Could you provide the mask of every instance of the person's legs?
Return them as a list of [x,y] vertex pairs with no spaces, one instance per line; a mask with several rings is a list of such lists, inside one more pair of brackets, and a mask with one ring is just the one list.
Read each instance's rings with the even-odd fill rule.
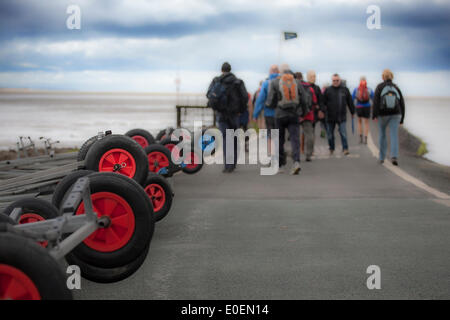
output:
[[334,132],[336,123],[334,122],[327,122],[326,125],[327,134],[328,138],[329,147],[330,151],[334,151],[335,149],[335,143]]
[[390,137],[390,157],[393,158],[398,158],[399,148],[398,133],[401,116],[399,115],[392,115],[394,116],[390,116],[390,119],[388,125],[389,125]]
[[325,137],[327,133],[327,124],[325,120],[326,119],[322,119],[320,120],[321,132],[321,138],[325,138]]
[[305,120],[302,124],[304,136],[305,136],[306,148],[306,159],[310,159],[312,155],[314,148],[314,134],[313,123],[310,121]]
[[223,141],[223,149],[224,165],[225,169],[233,169],[236,167],[237,159],[237,137],[234,137],[233,142],[233,148],[234,152],[233,159],[232,163],[227,163],[226,157],[227,153],[226,140],[226,130],[228,129],[232,129],[236,130],[239,126],[239,117],[234,117],[228,121],[223,120],[219,120],[219,129],[222,133]]
[[265,123],[267,130],[267,137],[268,147],[267,145],[268,154],[271,154],[271,130],[276,128],[275,121],[274,117],[265,117]]
[[285,123],[285,118],[281,118],[279,119],[275,119],[275,122],[276,126],[279,130],[279,166],[281,167],[285,165],[286,163],[286,156],[284,151],[285,135],[286,124]]
[[[232,167],[232,168],[236,168],[238,155],[237,152],[238,152],[237,149],[238,140],[236,136],[235,136],[233,140],[234,157],[234,161]],[[234,123],[234,127],[230,129],[234,129],[235,130],[239,128],[240,120],[239,116],[235,116],[233,119]]]
[[369,118],[364,118],[364,136],[365,138],[364,143],[367,144],[367,139],[369,131],[370,125],[370,123]]
[[381,116],[379,117],[378,118],[379,138],[379,147],[380,151],[379,158],[380,161],[384,161],[386,154],[387,145],[386,134],[387,120],[387,116]]
[[346,151],[348,151],[347,131],[346,130],[346,121],[342,121],[344,122],[339,123],[339,127],[338,127],[341,139],[343,149],[344,153]]
[[288,119],[288,128],[290,139],[292,151],[292,157],[294,162],[300,162],[300,147],[299,136],[300,126],[298,122],[297,118],[293,117]]
[[312,155],[314,155],[314,151],[315,139],[315,133],[316,129],[315,131],[317,121],[314,121],[312,124],[312,140],[313,144]]
[[358,132],[360,135],[361,137],[363,133],[362,123],[363,119],[363,118],[358,116]]
[[226,130],[228,127],[229,126],[227,122],[225,121],[219,120],[218,125],[219,123],[219,130],[221,131],[223,140],[222,145],[223,143],[223,150],[224,168],[227,169],[228,169],[233,166],[226,163]]

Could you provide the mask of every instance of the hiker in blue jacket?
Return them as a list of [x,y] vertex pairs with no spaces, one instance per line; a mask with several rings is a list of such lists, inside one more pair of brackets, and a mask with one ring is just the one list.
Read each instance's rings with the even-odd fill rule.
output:
[[275,118],[275,109],[271,109],[265,106],[266,101],[268,93],[269,83],[274,79],[280,76],[279,69],[277,65],[272,65],[269,70],[269,78],[264,81],[262,85],[257,99],[256,100],[253,113],[253,117],[256,122],[261,112],[264,110],[264,115],[266,127],[268,135],[268,149],[269,155],[271,150],[270,148],[271,144],[270,135],[270,129],[276,129]]

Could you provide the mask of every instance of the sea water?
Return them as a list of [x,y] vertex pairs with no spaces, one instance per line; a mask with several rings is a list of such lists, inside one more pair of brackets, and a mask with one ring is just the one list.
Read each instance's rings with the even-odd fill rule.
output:
[[[176,126],[176,104],[191,105],[206,105],[206,100],[203,94],[193,95],[153,94],[80,93],[37,92],[27,93],[7,93],[1,92],[0,97],[0,149],[14,149],[19,136],[31,137],[35,142],[39,142],[40,137],[52,138],[52,140],[60,140],[60,147],[78,147],[87,139],[101,131],[110,130],[114,133],[122,134],[131,129],[138,128],[143,128],[156,135],[159,130],[171,126]],[[420,138],[426,143],[429,153],[425,156],[433,161],[450,166],[450,149],[449,145],[450,137],[450,98],[406,98],[406,115],[404,125],[409,131]],[[187,126],[192,126],[194,118],[192,118]]]

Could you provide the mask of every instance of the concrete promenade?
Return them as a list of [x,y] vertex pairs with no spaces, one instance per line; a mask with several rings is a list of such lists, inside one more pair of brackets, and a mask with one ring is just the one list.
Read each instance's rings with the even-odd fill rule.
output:
[[[358,135],[352,135],[349,123],[350,156],[342,156],[339,136],[335,156],[329,157],[325,139],[320,138],[317,131],[315,160],[309,163],[302,161],[300,175],[294,176],[284,173],[273,176],[260,176],[258,166],[239,166],[233,174],[223,174],[220,166],[204,166],[202,171],[196,175],[179,174],[173,177],[175,196],[172,210],[164,220],[157,224],[148,257],[143,266],[132,277],[115,284],[98,284],[83,280],[82,289],[74,295],[79,299],[450,299],[450,202],[412,184],[377,162],[368,146],[358,144]],[[381,268],[381,290],[368,290],[366,268],[374,264]],[[450,181],[447,169],[432,186],[447,195]],[[403,161],[408,172],[422,181],[423,170],[414,175],[414,159],[399,158],[401,170]]]

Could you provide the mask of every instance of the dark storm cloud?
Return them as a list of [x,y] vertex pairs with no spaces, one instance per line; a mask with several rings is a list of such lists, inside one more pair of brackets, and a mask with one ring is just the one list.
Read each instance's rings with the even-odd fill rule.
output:
[[[0,3],[0,46],[7,51],[0,61],[0,71],[17,71],[33,68],[48,70],[55,68],[63,70],[104,69],[108,70],[139,69],[142,62],[132,53],[120,56],[110,55],[106,57],[67,53],[58,57],[51,52],[40,51],[31,53],[19,50],[22,40],[30,42],[86,41],[104,38],[115,38],[119,42],[127,38],[146,39],[150,38],[177,39],[188,36],[195,38],[213,32],[219,40],[222,34],[233,34],[242,45],[233,49],[235,55],[248,48],[242,46],[247,41],[254,55],[241,58],[240,66],[259,70],[267,65],[267,60],[260,58],[267,49],[263,45],[258,48],[251,47],[251,36],[256,33],[275,33],[281,30],[299,31],[300,37],[307,35],[312,38],[329,39],[340,38],[342,42],[334,45],[348,48],[348,55],[333,56],[333,51],[321,52],[320,44],[315,44],[319,49],[317,55],[322,57],[319,68],[326,69],[339,65],[346,68],[363,66],[378,69],[387,64],[395,65],[399,69],[419,71],[450,69],[449,53],[450,21],[450,4],[441,2],[402,2],[386,1],[380,2],[382,30],[370,31],[366,29],[366,6],[373,3],[315,2],[309,7],[299,5],[286,8],[266,5],[256,2],[254,6],[230,10],[222,3],[211,1],[217,8],[216,12],[206,12],[197,19],[192,19],[189,15],[172,18],[169,14],[167,19],[142,18],[142,12],[131,11],[117,12],[124,2],[118,0],[79,2],[82,9],[82,30],[68,31],[65,25],[67,17],[66,7],[79,1],[42,1],[4,0]],[[205,68],[204,61],[192,58],[180,48],[179,52],[170,53],[172,59],[183,59],[183,68]],[[354,43],[362,43],[366,46],[373,46],[371,51],[374,57],[369,65],[354,52],[363,49]],[[214,50],[218,43],[216,39],[210,43],[204,43],[198,50],[209,50],[211,55],[221,55]],[[149,64],[155,69],[174,66],[164,65],[164,56]],[[16,50],[5,46],[18,46]],[[397,53],[392,57],[388,53]]]

